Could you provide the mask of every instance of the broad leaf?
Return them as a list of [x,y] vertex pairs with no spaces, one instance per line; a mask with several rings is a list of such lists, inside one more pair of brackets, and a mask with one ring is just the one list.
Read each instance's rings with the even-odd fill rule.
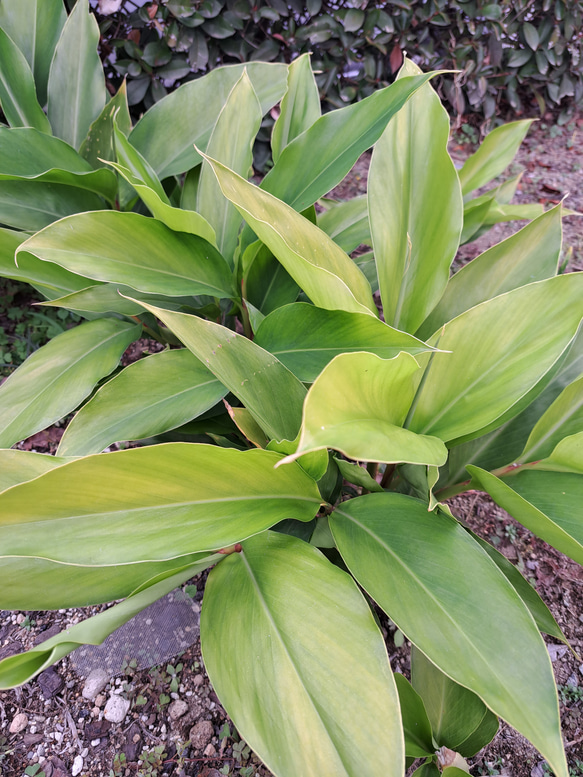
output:
[[450,279],[441,300],[419,330],[418,335],[423,338],[428,337],[444,324],[471,307],[508,291],[530,283],[552,277],[556,274],[562,244],[561,209],[559,205],[533,221],[515,234],[484,252],[466,265]]
[[276,162],[284,148],[299,135],[310,127],[321,115],[320,95],[311,66],[309,54],[303,54],[292,62],[289,66],[287,80],[287,90],[281,102],[281,109],[272,131],[271,142],[273,161]]
[[98,380],[111,372],[116,366],[121,356],[129,344],[139,336],[140,327],[117,319],[101,319],[80,325],[59,335],[33,353],[0,387],[0,447],[7,447],[45,428],[76,408],[91,392]]
[[434,738],[437,744],[455,751],[466,757],[473,756],[492,739],[498,727],[497,719],[492,735],[476,747],[473,753],[464,748],[464,743],[483,726],[484,720],[492,715],[480,698],[469,690],[456,683],[443,673],[418,650],[413,648],[411,659],[411,674],[413,687],[421,697],[430,722]]
[[468,158],[459,173],[460,181],[464,195],[485,185],[501,174],[512,161],[530,127],[532,120],[523,120],[505,124],[495,129],[488,134],[476,152]]
[[420,368],[412,355],[403,352],[392,359],[384,360],[371,353],[353,353],[336,356],[317,378],[308,392],[304,406],[301,435],[296,452],[284,461],[289,461],[306,452],[328,447],[338,450],[351,459],[362,461],[405,462],[442,466],[447,458],[447,451],[442,441],[434,437],[422,436],[402,428],[415,393],[413,374]]
[[[316,777],[326,773],[341,777],[398,776],[404,769],[403,738],[397,694],[382,638],[367,604],[350,577],[327,561],[319,551],[294,537],[269,532],[245,542],[241,553],[233,553],[213,570],[209,577],[201,619],[201,636],[204,661],[215,690],[240,733],[277,777]],[[225,639],[238,645],[237,651],[225,651]]]
[[583,474],[583,430],[564,438],[558,443],[549,456],[532,465],[533,470],[539,470],[559,472],[573,472],[579,474]]
[[294,440],[299,430],[303,401],[307,390],[292,373],[271,354],[248,339],[218,324],[193,316],[160,309],[143,303],[144,307],[165,323],[184,344],[233,394],[238,397],[252,414],[269,438]]
[[435,435],[446,441],[476,433],[516,407],[515,415],[520,411],[519,402],[550,370],[575,336],[582,316],[583,273],[571,273],[524,286],[477,305],[451,321],[428,342],[444,351],[433,354],[418,392],[408,426],[418,433]]
[[262,313],[266,315],[285,305],[295,302],[300,291],[299,287],[284,267],[274,256],[267,246],[259,241],[254,241],[244,252],[241,264],[243,269],[242,288],[244,299]]
[[361,487],[369,491],[382,493],[384,490],[380,485],[371,475],[366,469],[356,464],[338,458],[334,460],[344,479],[353,484]]
[[172,350],[153,355],[132,364],[99,389],[91,399],[77,414],[67,428],[60,442],[58,456],[80,456],[100,452],[113,442],[151,437],[177,427],[200,415],[214,405],[226,394],[227,390],[188,350]]
[[0,4],[0,26],[12,39],[25,57],[34,76],[39,104],[44,107],[47,97],[47,84],[51,62],[59,38],[67,17],[62,0],[3,0]]
[[136,588],[125,601],[65,630],[22,654],[8,657],[0,662],[0,688],[5,689],[15,687],[28,681],[72,651],[84,644],[99,645],[110,634],[152,603],[216,562],[221,557],[214,555],[208,555],[195,561],[192,557],[177,568],[175,564],[156,565],[152,564],[136,565],[141,567],[142,577]]
[[304,382],[313,382],[326,365],[336,356],[342,353],[358,351],[367,351],[385,359],[391,359],[403,351],[415,355],[428,351],[428,346],[407,333],[401,332],[366,314],[335,310],[327,310],[304,303],[297,303],[279,308],[264,319],[256,333],[255,342],[274,355]]
[[50,135],[51,129],[49,122],[38,101],[32,72],[26,59],[16,44],[0,26],[0,103],[5,117],[12,127],[33,127]]
[[578,433],[583,432],[583,375],[575,381],[566,387],[559,396],[541,417],[533,429],[519,458],[519,463],[530,462],[550,456],[557,445],[564,438]]
[[345,562],[358,581],[413,643],[449,677],[478,695],[489,708],[506,720],[538,748],[556,774],[564,777],[568,774],[562,744],[557,700],[551,663],[544,643],[531,616],[512,586],[466,531],[447,515],[428,512],[425,503],[400,494],[387,493],[362,496],[345,503],[330,516],[330,527]]
[[2,552],[5,556],[39,557],[67,564],[100,566],[164,560],[229,546],[263,530],[285,518],[309,522],[318,510],[321,500],[316,484],[298,465],[273,469],[281,455],[256,449],[244,452],[201,444],[172,443],[85,457],[50,471],[35,480],[16,486],[0,494],[0,532]]
[[[175,310],[180,310],[186,306],[193,308],[195,297],[164,297],[160,295],[141,294],[129,287],[118,284],[105,284],[99,283],[66,295],[53,298],[38,305],[40,306],[61,307],[84,314],[89,313],[97,313],[101,314],[114,312],[127,316],[133,316],[140,315],[143,311],[142,305],[122,295],[130,295],[134,298],[146,301],[150,304]],[[56,265],[46,262],[42,262],[28,254],[24,254],[44,266],[53,267],[66,272]],[[86,283],[90,282],[85,278]]]
[[126,84],[125,79],[116,93],[105,106],[97,118],[93,121],[78,152],[95,168],[103,167],[106,161],[112,161],[116,158],[114,134],[114,119],[118,128],[126,135],[131,131],[131,119],[128,105]]
[[415,758],[433,755],[435,749],[433,743],[431,726],[421,697],[414,689],[409,681],[402,674],[394,673],[395,680],[399,696],[405,739],[405,756]]
[[68,462],[67,458],[19,450],[5,449],[0,451],[0,492],[20,483],[31,480],[52,469]]
[[[263,115],[283,97],[286,87],[287,65],[278,63],[251,62],[246,64],[217,68],[200,78],[185,84],[152,106],[137,124],[129,137],[130,142],[148,161],[161,179],[185,172],[201,162],[200,158],[193,148],[193,144],[200,148],[205,149],[217,119],[231,90],[246,69],[261,104],[261,110]],[[168,134],[168,127],[172,127],[172,132]]]
[[[402,330],[414,333],[439,300],[447,284],[450,265],[457,251],[462,223],[463,204],[457,173],[447,150],[449,134],[449,118],[439,98],[427,82],[420,87],[391,121],[375,145],[371,161],[368,184],[368,200],[371,231],[385,321]],[[420,69],[407,59],[396,83],[404,76],[418,76]]]
[[280,156],[261,184],[262,189],[281,199],[294,209],[301,212],[314,203],[342,180],[352,168],[359,156],[376,142],[393,116],[399,111],[414,92],[436,74],[430,74],[404,78],[358,102],[344,108],[327,113],[283,149]]
[[204,156],[212,167],[224,196],[233,203],[257,235],[268,247],[298,284],[317,306],[328,309],[341,309],[378,315],[368,283],[356,265],[327,235],[285,203],[242,178],[217,161]]
[[60,221],[39,232],[21,245],[19,251],[26,251],[45,261],[53,262],[71,271],[97,280],[124,284],[143,292],[174,296],[205,294],[223,298],[233,295],[231,276],[227,264],[212,245],[198,236],[173,231],[158,221],[138,214],[113,211],[80,214]]
[[575,473],[534,471],[520,471],[513,476],[501,479],[490,473],[473,466],[468,466],[475,487],[484,489],[495,502],[531,531],[554,547],[580,564],[583,564],[583,476]]
[[91,211],[105,207],[100,197],[92,192],[70,186],[34,180],[0,180],[0,223],[13,228],[29,231],[39,230],[66,216],[85,211]]
[[114,118],[114,126],[113,130],[116,156],[115,160],[121,167],[130,172],[132,177],[136,179],[142,184],[151,189],[164,204],[170,205],[170,201],[155,172],[147,161],[131,144],[122,130],[118,128]]
[[345,252],[349,253],[356,249],[360,244],[371,244],[371,238],[368,211],[368,200],[366,194],[343,202],[334,203],[330,201],[325,201],[325,205],[329,207],[325,212],[318,215],[318,226],[336,242]]
[[[262,113],[261,106],[246,69],[231,91],[218,117],[207,147],[207,153],[217,159],[233,171],[246,178],[252,169],[253,155],[253,143],[261,125]],[[197,210],[213,227],[217,236],[217,246],[230,265],[234,266],[234,256],[241,224],[241,217],[237,210],[223,195],[216,177],[208,163],[203,162],[198,188],[198,205]]]
[[55,135],[61,138],[77,149],[81,146],[93,121],[99,116],[106,103],[106,90],[102,64],[97,51],[100,33],[96,19],[89,11],[87,0],[78,0],[65,23],[52,60],[48,82],[48,116]]

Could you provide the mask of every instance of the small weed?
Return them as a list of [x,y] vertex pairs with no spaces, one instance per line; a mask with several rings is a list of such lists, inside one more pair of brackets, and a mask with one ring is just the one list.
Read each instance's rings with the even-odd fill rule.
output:
[[108,777],[122,777],[125,771],[126,765],[126,757],[125,753],[118,753],[114,755],[113,763],[113,767],[110,771]]
[[163,767],[167,754],[164,749],[164,745],[159,745],[150,750],[144,749],[139,758],[141,765],[137,773],[138,777],[157,777]]
[[553,125],[550,129],[549,132],[549,136],[554,139],[563,135],[563,128],[557,125]]
[[494,760],[483,763],[478,769],[478,774],[490,777],[494,777],[501,774],[501,771],[503,764],[502,758],[498,755]]
[[568,684],[566,685],[557,685],[558,692],[562,703],[566,705],[574,704],[583,701],[583,687]]
[[30,777],[45,777],[45,772],[38,763],[27,766],[24,772],[24,774]]
[[510,541],[513,545],[516,542],[518,535],[517,527],[513,524],[506,524],[504,530],[506,536]]
[[461,124],[461,126],[459,131],[456,136],[457,141],[461,144],[477,144],[479,140],[479,133],[477,129],[468,123]]
[[20,625],[20,628],[25,629],[23,630],[30,631],[35,625],[36,627],[36,620],[32,619],[31,619],[29,615],[27,615]]

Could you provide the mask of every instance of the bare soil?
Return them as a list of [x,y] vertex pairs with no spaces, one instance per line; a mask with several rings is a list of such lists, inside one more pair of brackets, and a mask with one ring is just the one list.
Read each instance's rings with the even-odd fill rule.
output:
[[[124,775],[172,775],[176,777],[217,777],[227,774],[245,777],[269,777],[269,773],[238,737],[207,679],[197,639],[184,653],[154,668],[136,670],[129,654],[124,670],[112,677],[94,701],[83,697],[84,680],[68,657],[20,689],[0,693],[0,770],[4,777],[19,777],[36,772],[37,777],[120,777]],[[583,569],[529,533],[481,493],[473,492],[451,500],[452,510],[516,564],[547,603],[575,651],[547,640],[559,689],[564,740],[572,777],[583,777]],[[568,194],[567,207],[583,213],[583,191],[581,169],[583,162],[583,118],[559,129],[549,118],[534,125],[508,174],[524,172],[516,201],[541,201],[547,208]],[[0,658],[20,652],[102,608],[95,609],[21,613],[0,612]],[[544,777],[549,773],[538,753],[510,727],[503,725],[493,743],[472,760],[472,774]],[[564,244],[569,256],[568,269],[583,269],[583,233],[578,216],[571,216],[564,222]],[[383,629],[394,671],[409,672],[409,648],[385,619]],[[516,222],[498,226],[478,241],[463,248],[459,261],[466,261],[523,226]],[[344,199],[366,192],[367,154],[359,162],[349,180],[335,190],[334,195]],[[107,698],[116,693],[130,701],[130,709],[122,723],[111,723],[103,717]],[[22,448],[54,453],[61,433],[58,425],[26,442]],[[187,591],[198,608],[203,596],[204,575],[192,581]],[[453,157],[461,163],[472,149],[458,140],[451,143]],[[141,341],[132,360],[149,344]],[[14,732],[16,717],[24,727]]]

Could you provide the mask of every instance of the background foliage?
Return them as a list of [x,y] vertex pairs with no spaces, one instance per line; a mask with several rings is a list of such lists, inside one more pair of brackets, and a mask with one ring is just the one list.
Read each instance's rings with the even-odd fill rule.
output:
[[442,76],[438,89],[451,113],[477,112],[487,120],[499,114],[544,111],[546,107],[562,109],[560,121],[564,121],[583,96],[581,56],[583,2],[579,0],[472,0],[467,1],[423,0],[324,2],[320,0],[164,0],[140,5],[139,0],[123,0],[117,13],[100,17],[101,51],[111,83],[117,87],[124,76],[128,78],[128,99],[137,116],[178,85],[222,64],[258,60],[288,62],[310,50],[318,85],[326,109],[361,99],[393,80],[401,64],[404,51],[425,70],[454,69],[460,73]]

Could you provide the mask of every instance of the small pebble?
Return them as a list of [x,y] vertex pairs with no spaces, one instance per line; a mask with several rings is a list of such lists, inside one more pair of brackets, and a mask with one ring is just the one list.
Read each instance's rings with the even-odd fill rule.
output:
[[82,691],[83,697],[89,700],[95,700],[98,695],[105,687],[109,681],[109,675],[102,669],[97,668],[90,672],[85,681]]
[[16,623],[19,625],[23,623],[26,619],[26,617],[23,613],[19,613],[16,617]]
[[84,763],[83,758],[78,754],[74,759],[71,772],[72,777],[76,777],[80,774],[83,769]]
[[172,702],[171,702],[168,708],[168,713],[171,720],[173,721],[177,720],[185,714],[188,710],[188,704],[184,701],[178,699]]
[[28,723],[28,717],[24,712],[16,714],[11,723],[9,728],[9,732],[13,734],[19,733],[27,727]]
[[100,694],[96,696],[95,701],[95,707],[99,707],[103,706],[106,700],[106,699],[105,695],[101,694]]
[[214,734],[214,730],[211,721],[201,720],[191,728],[189,734],[189,738],[192,745],[196,750],[203,750],[210,742]]
[[91,740],[91,746],[95,747],[99,745],[101,740],[98,737],[97,739]]
[[193,682],[196,688],[203,684],[204,680],[203,676],[200,674],[194,675]]
[[203,754],[207,757],[213,757],[215,756],[217,752],[215,747],[214,747],[212,743],[210,743],[205,749]]
[[113,723],[122,723],[130,709],[131,703],[130,701],[116,694],[112,694],[105,705],[104,715],[105,719]]

